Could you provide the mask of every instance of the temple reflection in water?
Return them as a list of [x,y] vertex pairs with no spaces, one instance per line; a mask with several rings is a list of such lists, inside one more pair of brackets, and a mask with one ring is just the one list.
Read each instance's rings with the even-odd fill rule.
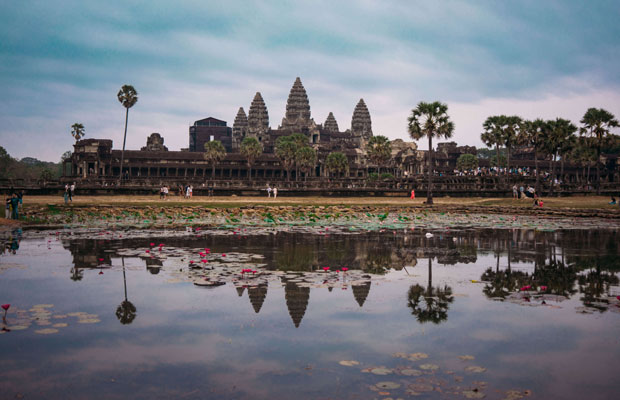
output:
[[[284,271],[300,274],[316,271],[325,266],[335,269],[344,267],[370,274],[384,274],[391,270],[411,272],[426,278],[427,283],[412,285],[407,294],[407,305],[418,322],[440,323],[448,318],[448,311],[454,300],[452,288],[443,282],[433,282],[433,265],[446,266],[479,262],[479,258],[494,261],[479,278],[484,295],[493,300],[508,299],[524,287],[545,287],[543,301],[559,301],[578,295],[584,306],[605,312],[605,299],[618,284],[620,265],[616,232],[596,230],[563,231],[514,230],[467,230],[439,233],[428,239],[421,231],[391,231],[332,236],[291,233],[241,237],[231,243],[231,238],[225,236],[165,238],[167,247],[190,249],[208,247],[216,251],[232,251],[260,255],[267,271]],[[148,247],[148,242],[159,238],[115,240],[77,239],[63,239],[63,246],[72,253],[73,262],[69,277],[76,281],[83,279],[84,270],[95,270],[112,264],[112,259],[124,259],[119,253],[122,249]],[[277,278],[284,289],[284,299],[294,326],[299,327],[306,313],[312,288],[287,274]],[[247,290],[249,302],[255,313],[260,313],[268,293],[269,284],[234,283],[238,296],[243,296]],[[362,308],[366,302],[371,290],[371,280],[346,283],[351,289],[353,300]],[[140,255],[147,272],[157,274],[166,269],[166,260]],[[595,256],[582,256],[586,249]]]

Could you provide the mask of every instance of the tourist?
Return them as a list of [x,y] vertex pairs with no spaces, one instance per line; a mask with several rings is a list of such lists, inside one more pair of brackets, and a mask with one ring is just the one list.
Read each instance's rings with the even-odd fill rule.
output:
[[160,200],[164,199],[164,187],[163,184],[160,188]]
[[64,203],[66,204],[68,203],[69,195],[69,189],[68,185],[65,185],[64,198]]
[[608,203],[611,205],[615,205],[617,204],[616,199],[612,194],[611,199],[612,200]]
[[272,189],[269,185],[268,185],[266,190],[268,195],[268,198],[271,197]]
[[8,196],[7,195],[5,203],[6,201],[5,217],[6,219],[10,219],[11,215],[11,210],[10,212],[11,206],[11,196]]
[[411,197],[410,195],[411,200],[415,199],[415,191],[413,188],[411,191]]
[[193,187],[191,184],[189,187],[189,194],[190,200],[193,196]]
[[278,191],[277,187],[274,187],[273,190],[273,195],[274,199],[277,198]]
[[185,198],[188,199],[190,198],[190,187],[191,186],[187,185],[185,187]]
[[164,186],[164,200],[167,200],[168,199],[169,189],[167,186]]
[[11,197],[11,203],[12,213],[11,218],[14,219],[19,219],[19,215],[18,211],[19,207],[19,201],[20,201],[17,195],[18,194],[14,192]]
[[70,187],[69,198],[69,200],[72,202],[75,190],[76,184],[74,181]]
[[518,189],[516,183],[515,183],[512,188],[513,194],[513,199],[518,199]]
[[519,199],[523,199],[525,196],[524,192],[524,188],[525,187],[521,186],[519,188]]

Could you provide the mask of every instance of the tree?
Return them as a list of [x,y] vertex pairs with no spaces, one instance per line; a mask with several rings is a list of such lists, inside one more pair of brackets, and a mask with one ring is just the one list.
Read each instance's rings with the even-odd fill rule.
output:
[[241,144],[240,151],[242,155],[246,158],[248,165],[249,170],[248,175],[248,180],[252,180],[251,179],[252,166],[257,158],[262,154],[262,147],[260,143],[256,138],[250,137],[246,137]]
[[619,126],[618,120],[609,112],[603,109],[589,108],[580,122],[584,125],[580,130],[580,134],[584,136],[592,139],[591,143],[596,152],[597,186],[597,194],[600,194],[600,161],[601,149],[605,141],[610,134],[610,130]]
[[450,138],[454,130],[454,123],[450,121],[447,111],[447,105],[436,101],[432,103],[420,102],[408,118],[408,130],[412,139],[418,140],[426,136],[429,142],[427,176],[428,174],[427,204],[433,204],[432,191],[432,177],[434,170],[433,152],[432,141],[433,137],[442,138]]
[[51,170],[47,168],[45,168],[41,171],[40,175],[40,179],[45,183],[53,179],[53,174]]
[[326,159],[326,167],[330,174],[335,173],[339,176],[342,173],[347,173],[349,170],[348,159],[343,153],[339,152],[330,153]]
[[373,163],[378,166],[378,172],[380,172],[382,166],[390,160],[391,156],[391,144],[388,138],[384,136],[378,135],[380,136],[372,136],[369,141],[367,146],[367,152],[368,156]]
[[456,163],[457,169],[458,169],[462,171],[470,170],[478,168],[479,162],[478,158],[475,155],[471,154],[461,154],[457,160],[457,165]]
[[124,135],[120,166],[120,172],[119,185],[122,181],[123,169],[124,155],[126,140],[128,120],[128,113],[129,109],[135,105],[138,100],[138,94],[134,87],[130,85],[123,85],[117,94],[118,101],[126,108],[126,115]]
[[137,310],[134,304],[128,301],[127,294],[126,275],[125,271],[124,258],[122,258],[123,275],[124,285],[124,292],[125,298],[117,308],[115,314],[120,323],[124,325],[131,324],[135,319],[137,314]]
[[[420,323],[430,322],[437,324],[447,320],[449,306],[454,300],[452,293],[452,289],[446,285],[442,288],[432,286],[432,263],[431,258],[429,255],[428,264],[429,271],[428,278],[428,285],[426,289],[418,284],[411,286],[408,292],[408,307],[411,308],[412,312]],[[421,303],[425,303],[422,308]]]
[[70,127],[72,128],[71,135],[75,138],[76,142],[78,141],[85,136],[85,129],[83,124],[79,123],[75,123]]
[[4,147],[0,146],[0,178],[8,178],[13,177],[13,170],[16,163],[17,165],[17,161],[11,157]]
[[226,155],[226,150],[222,143],[218,140],[212,140],[204,144],[204,149],[205,151],[203,155],[204,159],[210,163],[212,167],[212,178],[216,177],[215,176],[215,165],[221,161]]
[[296,159],[296,163],[304,174],[304,180],[307,180],[307,177],[316,165],[317,155],[315,150],[309,146],[303,146],[297,150],[295,158]]
[[522,120],[519,116],[501,116],[502,122],[502,144],[505,146],[507,155],[506,162],[507,174],[510,167],[510,163],[511,149],[516,143]]
[[497,156],[498,155],[494,155],[490,158],[489,162],[490,166],[499,168],[502,167],[506,167],[507,165],[507,161],[503,154],[500,154],[499,158],[499,162]]
[[495,146],[496,150],[496,158],[501,160],[500,155],[500,146],[503,145],[503,116],[491,116],[487,118],[483,124],[484,131],[481,135],[481,140],[487,147],[491,147]]
[[550,156],[551,172],[551,181],[550,192],[552,195],[554,187],[555,170],[557,159],[565,143],[570,143],[570,138],[574,137],[574,133],[577,131],[577,127],[568,120],[557,118],[556,120],[548,121],[549,129],[549,135],[546,136],[544,143],[544,147],[551,157]]
[[286,171],[287,177],[287,181],[290,181],[290,171],[295,163],[295,159],[296,153],[298,149],[298,145],[292,137],[292,135],[288,136],[283,136],[279,137],[276,141],[276,146],[275,151],[276,155],[281,161]]
[[548,135],[549,129],[549,124],[541,119],[537,119],[533,121],[525,120],[521,122],[519,134],[517,141],[521,144],[532,148],[534,152],[535,167],[536,173],[536,178],[535,189],[540,195],[540,178],[539,180],[540,173],[538,165],[538,153],[543,148],[544,138]]

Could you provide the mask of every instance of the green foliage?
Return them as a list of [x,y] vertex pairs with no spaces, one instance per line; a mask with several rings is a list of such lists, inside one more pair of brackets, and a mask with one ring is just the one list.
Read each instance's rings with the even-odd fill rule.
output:
[[44,181],[49,181],[53,179],[53,174],[51,170],[47,168],[45,168],[41,171],[40,175],[40,179]]
[[79,123],[75,123],[70,127],[72,128],[71,135],[75,138],[76,142],[78,141],[85,136],[85,129],[83,124]]
[[137,103],[138,99],[138,93],[132,85],[123,85],[117,94],[118,101],[126,108],[128,109],[132,107]]
[[243,156],[247,159],[249,166],[253,165],[255,159],[259,157],[262,153],[262,147],[260,143],[256,138],[250,137],[246,137],[241,144],[240,151]]
[[204,149],[205,151],[203,155],[204,159],[210,163],[212,167],[212,178],[215,173],[215,165],[223,159],[226,155],[226,150],[221,141],[214,140],[204,143]]
[[315,150],[309,146],[304,146],[297,149],[295,156],[295,160],[300,169],[307,175],[309,175],[316,165],[317,159],[317,155]]
[[462,171],[468,170],[475,169],[477,168],[479,164],[478,157],[472,154],[461,154],[457,160],[457,165],[456,163],[457,169],[458,169]]
[[497,156],[495,156],[491,157],[490,161],[490,165],[493,167],[506,167],[507,163],[506,159],[507,158],[502,155],[500,155],[499,161],[499,165],[497,162]]
[[386,164],[390,160],[391,156],[391,144],[388,138],[384,136],[378,135],[380,136],[372,136],[368,143],[367,150],[367,154],[371,161],[380,168]]
[[338,152],[334,152],[329,154],[326,160],[326,167],[330,173],[334,173],[339,175],[342,173],[347,173],[349,170],[348,160],[346,156],[342,153]]
[[381,179],[394,179],[394,178],[393,174],[389,173],[383,173],[379,176],[381,176]]
[[371,181],[377,181],[375,180],[379,179],[379,174],[375,172],[368,174],[368,180]]

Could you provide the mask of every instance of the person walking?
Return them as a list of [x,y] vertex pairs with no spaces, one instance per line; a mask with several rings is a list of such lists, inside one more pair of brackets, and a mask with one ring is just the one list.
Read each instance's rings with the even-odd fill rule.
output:
[[274,199],[277,198],[278,191],[277,187],[274,187],[273,190],[273,195]]
[[517,199],[518,197],[518,188],[516,184],[517,183],[515,183],[512,188],[513,195],[513,199]]
[[11,203],[12,213],[11,218],[16,220],[19,219],[19,215],[18,211],[19,207],[19,199],[16,193],[13,193],[11,197]]
[[415,199],[415,191],[413,188],[411,191],[411,197],[410,195],[411,200]]
[[268,185],[266,190],[268,195],[268,198],[270,198],[272,193],[272,188]]
[[75,190],[76,184],[74,181],[70,187],[69,196],[69,200],[72,202]]

